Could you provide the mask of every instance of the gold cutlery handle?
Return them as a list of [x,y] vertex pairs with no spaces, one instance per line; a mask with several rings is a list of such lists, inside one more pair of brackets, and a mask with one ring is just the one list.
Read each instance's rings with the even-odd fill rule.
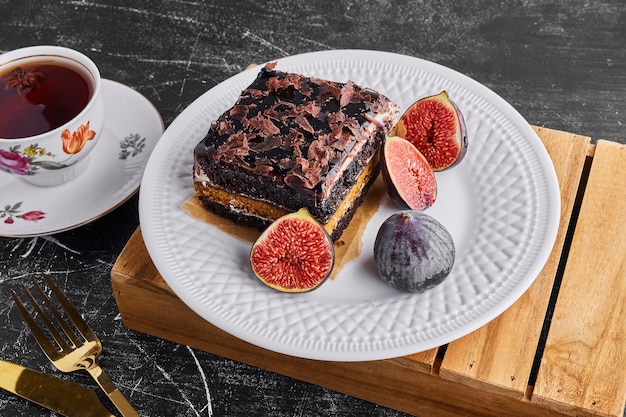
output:
[[121,413],[123,417],[139,417],[139,415],[125,397],[118,389],[112,381],[99,365],[95,364],[90,367],[87,370],[102,389],[107,395],[111,401]]

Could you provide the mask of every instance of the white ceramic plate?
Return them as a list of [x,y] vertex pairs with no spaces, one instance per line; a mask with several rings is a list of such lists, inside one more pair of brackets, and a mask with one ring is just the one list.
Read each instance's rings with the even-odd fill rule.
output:
[[8,173],[0,172],[0,236],[24,237],[51,234],[71,229],[95,220],[122,204],[137,191],[150,155],[163,132],[164,126],[158,111],[145,97],[131,88],[110,80],[102,80],[102,90],[106,117],[104,135],[89,156],[90,160],[85,172],[67,183],[52,187],[41,187],[29,184]]
[[212,88],[189,106],[169,127],[150,158],[140,190],[140,216],[142,231],[149,253],[166,282],[185,303],[206,320],[237,337],[272,351],[313,359],[337,361],[375,360],[411,354],[445,344],[465,335],[492,320],[519,298],[539,274],[553,246],[559,221],[560,201],[557,179],[547,151],[528,123],[505,101],[485,87],[462,74],[430,62],[396,54],[369,51],[350,50],[318,52],[279,59],[277,68],[338,81],[352,81],[379,90],[405,109],[418,98],[447,90],[462,110],[466,119],[470,140],[467,155],[460,165],[437,175],[439,196],[428,212],[446,226],[456,242],[457,258],[452,273],[440,286],[421,294],[408,294],[391,289],[377,277],[372,260],[373,240],[381,222],[398,209],[385,200],[364,231],[362,255],[344,267],[335,280],[330,280],[311,293],[293,295],[278,293],[263,286],[251,275],[248,258],[251,246],[191,217],[179,207],[194,192],[192,182],[193,147],[203,138],[212,120],[232,105],[238,95],[255,77],[259,68],[245,71]]

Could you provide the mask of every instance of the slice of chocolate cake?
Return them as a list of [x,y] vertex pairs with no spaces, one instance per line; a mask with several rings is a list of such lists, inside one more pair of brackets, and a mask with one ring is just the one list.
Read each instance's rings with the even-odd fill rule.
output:
[[234,105],[213,122],[205,138],[196,146],[194,154],[194,186],[197,195],[207,209],[242,224],[263,228],[282,215],[305,207],[326,229],[333,239],[337,239],[352,217],[364,194],[378,173],[378,150],[386,134],[399,118],[399,107],[380,93],[357,85],[353,82],[339,83],[276,70],[273,63],[262,68],[254,82],[243,91]]

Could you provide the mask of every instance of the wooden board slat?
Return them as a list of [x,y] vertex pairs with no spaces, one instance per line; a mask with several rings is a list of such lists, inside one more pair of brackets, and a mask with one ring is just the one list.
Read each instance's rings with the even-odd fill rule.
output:
[[597,141],[586,188],[567,261],[532,400],[566,411],[574,409],[587,409],[603,416],[622,416],[626,398],[626,146],[613,142]]
[[591,138],[542,128],[536,129],[553,161],[560,187],[561,199],[560,225],[552,253],[542,271],[533,284],[513,306],[491,322],[469,335],[449,344],[440,371],[441,376],[486,390],[495,390],[520,399],[526,395],[532,366],[547,309],[572,211]]

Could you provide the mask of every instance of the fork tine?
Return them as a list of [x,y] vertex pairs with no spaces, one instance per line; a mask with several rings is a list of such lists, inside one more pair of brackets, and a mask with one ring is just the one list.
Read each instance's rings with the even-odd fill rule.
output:
[[88,324],[83,320],[81,316],[63,294],[46,274],[42,274],[44,280],[46,284],[53,292],[69,318],[80,333],[87,341],[99,341],[98,337],[95,334]]
[[[31,303],[35,309],[38,315],[48,330],[49,330],[50,334],[58,345],[61,351],[65,351],[70,349],[70,346],[62,336],[52,322],[30,290],[26,286],[22,286],[25,292]],[[43,293],[44,301],[47,297]],[[42,293],[41,289],[38,288],[39,292]],[[38,287],[36,283],[34,284]]]
[[16,304],[33,335],[36,341],[50,360],[55,361],[59,356],[59,352],[57,346],[53,345],[44,332],[31,315],[13,289],[11,292]]
[[72,343],[72,347],[76,347],[81,345],[85,342],[79,339],[75,333],[67,324],[53,303],[50,299],[45,293],[42,289],[40,285],[33,279],[33,285],[36,289],[47,307],[54,317],[57,323]]

